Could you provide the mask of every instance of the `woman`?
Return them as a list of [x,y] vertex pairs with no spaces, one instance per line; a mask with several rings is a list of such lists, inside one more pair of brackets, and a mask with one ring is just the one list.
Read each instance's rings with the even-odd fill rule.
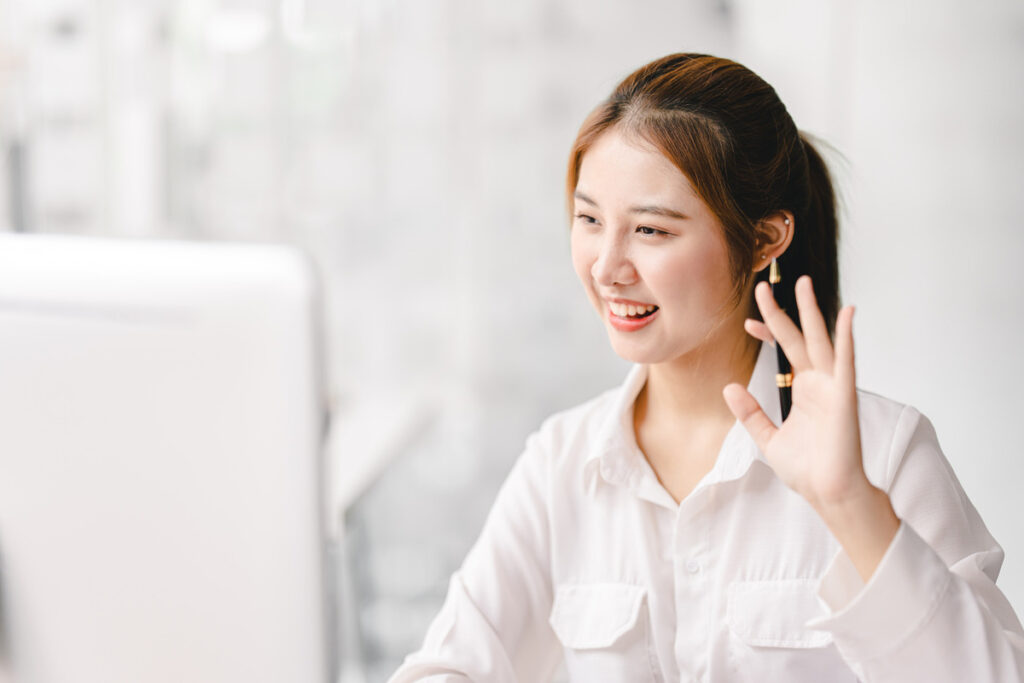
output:
[[[391,680],[395,683],[418,680],[548,681],[563,658],[571,681],[1020,681],[1024,670],[1024,634],[1010,605],[994,584],[1003,556],[956,480],[927,419],[915,410],[855,388],[851,306],[839,310],[834,192],[823,160],[796,127],[771,86],[737,63],[704,55],[677,53],[633,72],[584,122],[570,156],[567,191],[573,210],[571,239],[574,267],[618,354],[636,364],[622,386],[548,420],[530,439],[500,493],[477,543],[451,581],[449,594],[420,651],[410,656]],[[792,410],[782,422],[774,340],[792,363]],[[773,259],[783,275],[777,302],[765,280]],[[782,309],[799,312],[799,328]]]

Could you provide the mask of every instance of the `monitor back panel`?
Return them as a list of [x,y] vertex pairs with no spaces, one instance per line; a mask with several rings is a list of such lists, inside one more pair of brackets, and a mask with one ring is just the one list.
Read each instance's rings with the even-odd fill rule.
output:
[[19,683],[326,682],[328,677],[328,624],[321,506],[321,443],[325,417],[317,349],[316,287],[306,261],[289,249],[264,246],[224,246],[4,235],[0,240],[0,617],[5,657]]

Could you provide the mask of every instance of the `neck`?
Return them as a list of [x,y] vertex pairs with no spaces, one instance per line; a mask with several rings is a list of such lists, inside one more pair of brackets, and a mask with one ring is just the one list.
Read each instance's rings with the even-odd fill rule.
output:
[[759,342],[748,335],[740,327],[739,334],[712,340],[682,357],[649,366],[648,379],[637,401],[637,407],[646,419],[665,420],[675,424],[686,423],[733,422],[733,416],[722,396],[722,390],[728,383],[737,382],[746,387],[753,372],[759,349]]

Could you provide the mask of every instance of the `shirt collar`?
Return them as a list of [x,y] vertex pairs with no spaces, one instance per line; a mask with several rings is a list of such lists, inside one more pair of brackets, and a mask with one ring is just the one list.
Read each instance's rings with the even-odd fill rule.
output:
[[[594,447],[588,454],[584,466],[584,475],[591,485],[599,476],[610,483],[628,486],[662,503],[668,495],[660,485],[636,442],[633,420],[634,403],[648,376],[648,365],[634,365],[615,394],[607,410]],[[702,483],[710,483],[739,478],[747,471],[754,460],[765,460],[745,429],[739,422],[735,422],[727,435],[719,458]],[[747,389],[776,425],[780,424],[781,411],[775,377],[777,370],[775,347],[763,342]]]

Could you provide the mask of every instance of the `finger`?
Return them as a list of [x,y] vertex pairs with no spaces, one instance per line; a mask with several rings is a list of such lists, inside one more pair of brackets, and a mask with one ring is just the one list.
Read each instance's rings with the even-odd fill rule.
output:
[[812,364],[816,369],[823,370],[831,374],[834,368],[834,357],[832,343],[814,293],[813,284],[809,276],[803,275],[796,281],[795,291],[801,324],[808,355]]
[[746,319],[744,323],[745,330],[752,336],[763,342],[767,342],[774,346],[775,342],[774,338],[771,333],[766,324],[761,321],[750,319]]
[[767,283],[761,282],[755,287],[755,297],[764,320],[770,331],[781,346],[795,373],[811,368],[807,354],[803,336],[795,324],[777,304]]
[[743,425],[762,452],[766,452],[769,443],[778,429],[764,412],[756,400],[742,385],[735,383],[726,386],[723,390],[723,396],[732,413]]
[[836,344],[835,351],[836,361],[834,374],[840,385],[854,391],[856,384],[855,371],[854,344],[852,332],[852,321],[855,310],[853,306],[846,306],[838,313],[836,327]]

